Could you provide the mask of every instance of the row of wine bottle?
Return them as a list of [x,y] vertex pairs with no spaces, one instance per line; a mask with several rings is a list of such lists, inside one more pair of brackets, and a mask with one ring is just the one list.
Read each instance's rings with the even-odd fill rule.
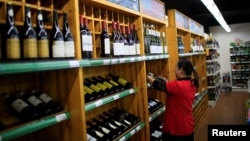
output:
[[75,51],[74,40],[71,32],[69,26],[67,13],[63,13],[63,20],[64,22],[63,27],[63,31],[61,31],[58,22],[58,15],[57,11],[53,11],[53,25],[52,32],[50,36],[50,42],[49,39],[48,34],[44,27],[42,11],[38,8],[37,13],[36,29],[32,25],[31,11],[29,5],[25,5],[25,16],[23,29],[20,37],[18,29],[16,26],[14,20],[14,12],[13,7],[11,1],[7,5],[5,31],[3,35],[2,34],[1,57],[4,60],[23,60],[46,59],[71,59],[75,58]]
[[90,141],[94,141],[92,140],[99,141],[110,141],[114,140],[120,135],[125,132],[132,127],[141,121],[138,117],[128,112],[123,109],[112,108],[112,109],[102,112],[104,113],[97,116],[98,117],[93,118],[86,123],[87,125],[87,140]]
[[108,73],[107,77],[98,76],[84,79],[84,93],[85,101],[86,103],[103,97],[128,89],[133,87],[133,84],[129,82],[123,78],[117,75],[109,74]]
[[156,99],[150,97],[149,99],[148,97],[148,109],[150,114],[151,114],[157,110],[164,105],[163,104],[163,103]]
[[9,107],[14,114],[18,116],[17,117],[24,120],[24,121],[28,121],[33,120],[49,115],[63,110],[62,106],[57,102],[50,96],[42,91],[34,90],[30,91],[18,91],[14,92],[11,94],[3,94],[6,102]]

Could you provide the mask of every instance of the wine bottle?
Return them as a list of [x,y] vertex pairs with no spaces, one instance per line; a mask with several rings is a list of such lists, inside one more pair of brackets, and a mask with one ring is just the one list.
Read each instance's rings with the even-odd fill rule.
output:
[[114,90],[111,84],[107,83],[105,83],[97,78],[98,77],[91,77],[92,80],[98,83],[96,84],[99,85],[101,88],[102,86],[104,90],[105,89],[108,93],[110,95],[114,93]]
[[125,89],[124,88],[121,84],[120,84],[116,82],[111,79],[106,78],[99,76],[98,77],[99,79],[104,81],[105,84],[105,82],[109,83],[115,87],[115,92],[119,92]]
[[42,12],[40,7],[37,11],[37,23],[36,27],[37,39],[38,57],[40,59],[49,59],[50,55],[49,57],[49,44],[47,31],[44,28],[43,17]]
[[119,83],[126,89],[132,88],[133,87],[132,83],[129,82],[122,78],[122,77],[111,74],[108,74],[113,80]]
[[31,11],[29,5],[26,5],[25,8],[25,18],[23,27],[22,36],[23,40],[22,38],[23,45],[22,43],[22,55],[23,59],[28,60],[34,59],[33,60],[38,58],[37,38],[37,35],[35,30],[32,25],[31,15]]
[[165,32],[162,32],[162,38],[163,52],[164,54],[168,54],[167,40],[166,39]]
[[1,49],[2,59],[5,60],[17,60],[21,59],[21,54],[20,41],[19,32],[15,24],[14,17],[14,12],[12,4],[12,2],[8,2],[7,5],[6,18],[4,31],[5,31],[2,37],[2,51]]
[[52,114],[53,112],[51,108],[46,106],[41,100],[34,95],[32,94],[36,92],[33,91],[31,92],[20,92],[20,98],[35,108],[35,110],[39,113],[41,117],[44,116],[46,116]]
[[50,96],[46,93],[42,91],[33,91],[33,95],[34,95],[40,99],[43,103],[45,103],[46,106],[52,109],[53,113],[59,112],[63,110],[63,107]]
[[125,125],[129,128],[133,126],[133,124],[131,120],[126,118],[125,116],[118,112],[115,112],[110,109],[110,110],[107,111],[112,115],[114,119],[120,122]]
[[120,109],[114,108],[113,109],[109,109],[109,112],[111,112],[115,114],[116,115],[120,115],[118,116],[122,119],[124,119],[129,122],[131,126],[136,124],[141,120],[139,118],[124,110],[125,109]]
[[120,52],[118,51],[120,51],[119,47],[120,49],[120,44],[117,28],[117,23],[113,21],[112,24],[112,28],[113,32],[112,30],[112,36],[111,43],[113,52],[113,56],[118,57],[120,57]]
[[[105,139],[105,134],[100,131],[96,130],[91,123],[87,121],[87,125],[86,123],[87,127],[87,134],[89,135],[87,135],[89,139],[96,139],[98,141],[103,141],[101,140]],[[87,141],[91,141],[93,140],[89,140]]]
[[92,58],[93,46],[92,39],[92,35],[89,29],[88,28],[88,19],[84,17],[81,14],[80,16],[80,24],[81,40],[82,56],[82,58],[88,58],[88,59]]
[[88,87],[84,85],[84,91],[85,103],[87,103],[96,99],[97,95],[97,93],[95,91]]
[[102,89],[98,87],[91,82],[85,79],[84,82],[84,86],[86,86],[90,88],[96,92],[96,94],[95,99],[99,99],[99,98],[103,97],[103,93],[104,93]]
[[100,125],[101,127],[105,128],[111,132],[109,132],[111,139],[112,137],[112,140],[116,138],[118,135],[117,130],[118,128],[113,125],[112,125],[105,121],[100,121],[99,119],[95,118],[92,119],[92,120],[96,125]]
[[87,126],[91,127],[92,128],[97,131],[98,131],[104,135],[100,138],[103,140],[108,141],[112,141],[112,134],[110,130],[100,125],[90,121],[86,121]]
[[51,37],[50,42],[50,50],[51,48],[50,53],[52,55],[50,55],[52,59],[64,59],[65,57],[65,52],[64,41],[64,37],[62,31],[60,29],[58,21],[58,15],[57,11],[53,11],[53,23],[52,32],[50,36]]
[[107,25],[106,21],[102,21],[102,31],[100,36],[101,42],[101,57],[111,57],[110,46],[110,39],[109,35],[107,31]]
[[123,133],[124,131],[124,130],[121,126],[117,125],[113,119],[104,115],[98,115],[98,119],[106,126],[112,130],[113,133],[114,131],[116,135],[119,135]]
[[40,116],[39,113],[37,113],[33,107],[26,102],[20,98],[13,96],[9,94],[6,94],[5,97],[6,102],[8,106],[10,106],[13,111],[18,115],[18,117],[26,121],[28,121],[36,119]]
[[87,81],[91,83],[91,84],[96,86],[96,87],[100,88],[102,96],[103,97],[107,96],[108,94],[109,96],[109,91],[107,87],[97,81],[89,79],[90,78],[85,78],[85,81]]
[[138,55],[139,57],[140,53],[140,42],[139,38],[137,34],[137,29],[135,25],[136,24],[133,24],[134,38],[135,49],[136,47],[135,51],[136,49],[136,55]]
[[124,50],[125,52],[124,47],[124,40],[125,40],[122,34],[121,27],[119,22],[117,22],[117,32],[119,43],[119,52],[118,50],[119,54],[119,57],[123,57],[124,55]]
[[133,36],[134,33],[133,28],[133,24],[130,24],[127,30],[127,38],[129,46],[129,56],[133,56],[136,55],[136,50],[134,42],[134,34]]
[[116,119],[115,120],[115,115],[114,115],[111,113],[109,113],[105,111],[104,113],[103,111],[103,115],[104,115],[106,119],[107,117],[110,121],[110,123],[112,123],[118,127],[119,127],[122,132],[124,132],[128,129],[130,128],[125,124],[124,123],[119,121]]
[[73,36],[70,29],[68,20],[68,16],[67,13],[63,13],[63,19],[64,23],[63,30],[64,39],[65,55],[65,59],[74,59],[75,57],[75,49]]
[[110,89],[111,92],[109,93],[112,94],[118,92],[119,92],[119,91],[118,87],[117,87],[109,82],[107,80],[100,76],[98,76],[94,78],[98,79],[97,80]]

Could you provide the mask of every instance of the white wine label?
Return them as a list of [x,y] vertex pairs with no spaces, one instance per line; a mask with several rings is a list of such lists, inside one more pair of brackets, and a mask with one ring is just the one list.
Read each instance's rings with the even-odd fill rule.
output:
[[24,58],[37,58],[38,56],[37,44],[37,40],[33,38],[28,38],[30,39],[24,39],[23,43],[24,51],[23,49]]
[[105,38],[104,41],[105,51],[104,49],[105,53],[106,54],[110,54],[110,39],[109,38]]
[[75,50],[74,41],[66,41],[64,42],[65,52],[65,57],[75,57]]
[[155,130],[154,133],[160,135],[160,137],[163,133],[161,131]]
[[114,100],[115,100],[119,99],[119,95],[118,94],[113,96]]
[[119,55],[124,55],[124,43],[119,43]]
[[61,114],[55,116],[57,123],[58,123],[67,119],[67,117],[65,113]]
[[125,141],[126,139],[124,135],[123,137],[118,140],[120,141]]
[[103,65],[109,65],[110,64],[110,60],[109,59],[105,59],[104,61],[103,59]]
[[10,59],[20,59],[21,56],[19,55],[21,54],[20,51],[21,53],[20,46],[20,42],[19,38],[8,38],[7,41],[7,58]]
[[41,94],[39,97],[43,102],[47,104],[48,102],[52,101],[52,98],[45,93]]
[[124,122],[127,124],[131,125],[131,122],[130,122],[125,119],[124,118]]
[[48,40],[38,40],[38,57],[41,58],[48,58],[49,56],[49,44]]
[[92,136],[88,134],[87,135],[87,141],[97,141],[97,139]]
[[135,92],[134,89],[130,89],[129,92],[131,94],[133,94]]
[[121,55],[120,52],[120,43],[115,43],[114,41],[113,46],[113,54],[116,56]]
[[34,106],[36,107],[37,105],[42,103],[42,101],[38,99],[38,98],[34,96],[30,96],[27,100],[28,101]]
[[79,61],[73,60],[74,61],[69,61],[69,64],[71,68],[80,67],[80,65]]
[[111,64],[117,64],[118,63],[118,59],[111,59]]
[[82,35],[82,41],[81,39],[82,43],[82,51],[88,51],[88,47],[87,40],[88,40],[87,35]]
[[64,41],[53,41],[52,49],[53,53],[52,51],[52,57],[55,58],[65,57],[65,54]]
[[116,125],[117,124],[119,126],[123,125],[119,122],[117,121],[114,121]]
[[93,36],[89,35],[87,37],[87,45],[88,43],[87,48],[88,46],[87,51],[93,51],[93,48],[92,37]]
[[109,132],[111,131],[104,127],[101,127],[102,131],[107,134],[111,133]]
[[28,104],[24,102],[24,101],[20,99],[16,99],[11,105],[11,107],[20,113],[24,108],[28,107]]
[[117,129],[117,127],[110,123],[108,123],[111,128],[113,129]]
[[141,130],[141,126],[137,126],[136,129],[137,131]]
[[103,105],[103,101],[101,100],[99,100],[95,102],[96,107],[98,107],[102,105]]
[[130,131],[131,136],[135,134],[136,132],[134,129]]
[[104,136],[105,135],[100,132],[95,130],[96,136],[97,134],[100,138]]

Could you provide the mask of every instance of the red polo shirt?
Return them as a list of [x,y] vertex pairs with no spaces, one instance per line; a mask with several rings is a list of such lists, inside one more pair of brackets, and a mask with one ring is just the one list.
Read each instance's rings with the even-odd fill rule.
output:
[[170,81],[166,83],[167,95],[166,104],[166,108],[165,117],[163,123],[163,131],[172,135],[188,135],[192,133],[194,128],[193,110],[192,107],[193,104],[196,91],[196,87],[194,85],[191,80],[191,78],[184,78],[182,79],[178,79],[174,81]]

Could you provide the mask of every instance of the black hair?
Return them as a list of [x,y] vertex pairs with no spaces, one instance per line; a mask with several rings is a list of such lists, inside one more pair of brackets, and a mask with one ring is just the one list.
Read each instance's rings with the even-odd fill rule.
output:
[[188,59],[184,58],[180,60],[179,60],[177,64],[177,66],[180,70],[182,68],[187,76],[191,76],[192,72],[194,74],[194,78],[192,80],[194,84],[198,89],[199,85],[199,77],[198,73],[194,70],[194,68],[192,64]]

